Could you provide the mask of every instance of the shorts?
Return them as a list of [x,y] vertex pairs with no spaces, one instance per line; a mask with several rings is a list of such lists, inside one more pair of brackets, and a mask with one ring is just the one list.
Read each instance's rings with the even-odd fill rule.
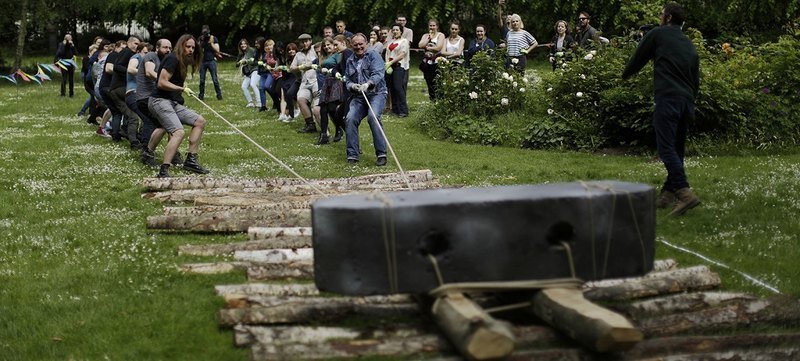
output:
[[319,101],[319,92],[318,85],[316,81],[312,83],[301,83],[297,95],[297,99],[303,98],[311,101],[311,106],[317,106]]
[[152,115],[158,120],[162,127],[166,129],[169,134],[171,134],[178,130],[183,129],[182,124],[193,126],[200,116],[196,113],[175,101],[162,98],[150,97],[148,103],[148,107]]

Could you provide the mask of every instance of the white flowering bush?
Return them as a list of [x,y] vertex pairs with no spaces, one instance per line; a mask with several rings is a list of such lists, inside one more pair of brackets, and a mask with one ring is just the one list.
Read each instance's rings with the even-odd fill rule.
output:
[[435,132],[434,136],[438,138],[449,138],[457,142],[463,142],[487,144],[500,144],[509,138],[508,130],[493,123],[497,117],[524,109],[529,92],[525,86],[528,82],[521,73],[505,70],[502,52],[498,52],[493,55],[481,52],[473,56],[469,68],[454,62],[438,62],[437,89],[437,102],[428,110],[432,113],[419,120],[421,129],[430,132]]

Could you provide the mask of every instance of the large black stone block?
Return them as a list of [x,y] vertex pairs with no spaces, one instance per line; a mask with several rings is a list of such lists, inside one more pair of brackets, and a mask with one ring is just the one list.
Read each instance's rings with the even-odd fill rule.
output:
[[571,246],[576,275],[585,280],[641,275],[653,269],[655,226],[654,189],[648,185],[610,181],[596,182],[432,190],[382,193],[346,196],[317,200],[312,206],[314,265],[315,282],[319,290],[354,295],[427,292],[439,285],[428,253],[435,256],[445,283],[546,279],[570,277],[568,258],[560,242],[565,241]]

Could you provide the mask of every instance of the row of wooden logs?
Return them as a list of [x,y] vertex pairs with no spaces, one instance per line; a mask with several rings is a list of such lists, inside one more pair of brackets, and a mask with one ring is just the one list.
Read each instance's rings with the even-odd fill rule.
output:
[[[443,360],[458,359],[457,353],[472,359],[490,359],[513,353],[512,359],[576,360],[595,359],[669,359],[673,360],[800,359],[800,334],[793,330],[800,322],[800,305],[797,300],[779,297],[760,299],[748,294],[710,291],[720,285],[719,276],[704,266],[678,268],[672,260],[657,261],[653,272],[643,277],[585,283],[581,288],[558,288],[509,294],[455,293],[437,298],[415,295],[344,297],[320,293],[313,284],[313,252],[311,248],[310,203],[321,196],[297,179],[246,180],[198,178],[146,179],[144,197],[165,202],[164,215],[148,218],[148,228],[200,232],[248,232],[248,241],[222,244],[180,246],[179,254],[233,257],[229,261],[180,265],[182,271],[194,273],[246,272],[249,284],[217,286],[216,293],[225,298],[226,307],[217,314],[220,326],[233,328],[235,345],[250,348],[252,360],[320,359],[380,355],[392,357],[438,357]],[[398,190],[440,187],[429,171],[408,171],[408,180],[397,173],[352,178],[311,180],[312,184],[330,195]],[[509,302],[522,305],[515,311],[501,311]],[[432,326],[436,322],[447,337]],[[627,319],[598,305],[626,315]],[[559,329],[541,324],[542,319]],[[722,331],[726,336],[711,335]]]
[[[201,232],[246,232],[249,227],[260,226],[307,227],[311,226],[310,206],[313,201],[323,197],[308,185],[294,178],[281,178],[254,180],[221,179],[190,177],[186,178],[149,178],[144,181],[145,192],[142,198],[158,200],[166,204],[191,206],[165,206],[163,215],[147,217],[147,229]],[[441,186],[429,170],[406,171],[405,176],[395,173],[371,175],[349,178],[327,179],[313,179],[308,182],[329,196],[364,193],[379,191],[383,192],[407,190],[409,184],[414,190],[437,188]]]
[[[253,359],[305,359],[372,355],[403,356],[447,354],[455,351],[451,343],[430,326],[429,316],[423,310],[431,304],[411,295],[339,297],[319,293],[310,281],[313,277],[313,251],[309,248],[269,249],[270,245],[309,244],[311,230],[307,228],[254,228],[249,231],[250,241],[224,244],[180,247],[181,254],[234,255],[233,262],[182,265],[184,271],[204,273],[245,270],[251,282],[267,280],[298,283],[253,283],[215,287],[217,294],[225,298],[226,307],[218,312],[220,326],[234,328],[236,345],[251,347]],[[692,334],[751,328],[761,332],[764,327],[791,327],[800,324],[800,304],[795,300],[778,297],[766,300],[742,293],[708,292],[720,285],[719,276],[704,265],[678,269],[673,260],[656,261],[654,271],[642,277],[588,282],[579,290],[580,295],[538,293],[539,302],[525,310],[500,313],[502,317],[515,320],[516,325],[510,327],[515,358],[591,359],[595,354],[585,347],[581,348],[564,335],[581,341],[580,333],[596,335],[589,325],[576,326],[572,333],[566,330],[557,331],[550,327],[516,322],[520,319],[547,319],[548,315],[569,314],[552,301],[574,299],[577,305],[583,299],[603,304],[631,319],[646,339],[625,352],[611,354],[614,358],[627,359],[686,354],[676,359],[722,359],[731,352],[757,355],[786,356],[798,355],[800,348],[791,343],[800,339],[800,334],[788,332],[726,336],[686,336]],[[352,317],[383,320],[411,320],[400,325],[379,323],[366,329],[357,327],[313,326],[308,324],[339,324]],[[509,300],[481,294],[470,294],[466,299],[484,308],[493,308]],[[261,242],[262,249],[252,249],[254,242]],[[509,347],[497,341],[495,347]],[[757,342],[746,342],[741,339],[761,340]],[[569,324],[568,320],[561,319],[558,323]],[[537,311],[536,304],[545,306]]]

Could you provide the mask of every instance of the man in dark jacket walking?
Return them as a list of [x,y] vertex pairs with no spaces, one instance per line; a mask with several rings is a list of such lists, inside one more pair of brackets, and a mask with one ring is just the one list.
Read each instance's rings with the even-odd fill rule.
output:
[[698,93],[699,85],[699,58],[693,43],[681,30],[685,17],[684,9],[678,3],[669,3],[664,7],[661,17],[661,26],[650,31],[644,36],[622,74],[622,78],[627,78],[638,72],[652,58],[654,65],[654,93],[655,103],[653,124],[655,129],[658,153],[667,171],[667,177],[656,204],[661,208],[666,208],[674,204],[670,215],[680,215],[699,204],[700,200],[690,189],[684,169],[684,155],[688,121],[694,118],[694,100]]

